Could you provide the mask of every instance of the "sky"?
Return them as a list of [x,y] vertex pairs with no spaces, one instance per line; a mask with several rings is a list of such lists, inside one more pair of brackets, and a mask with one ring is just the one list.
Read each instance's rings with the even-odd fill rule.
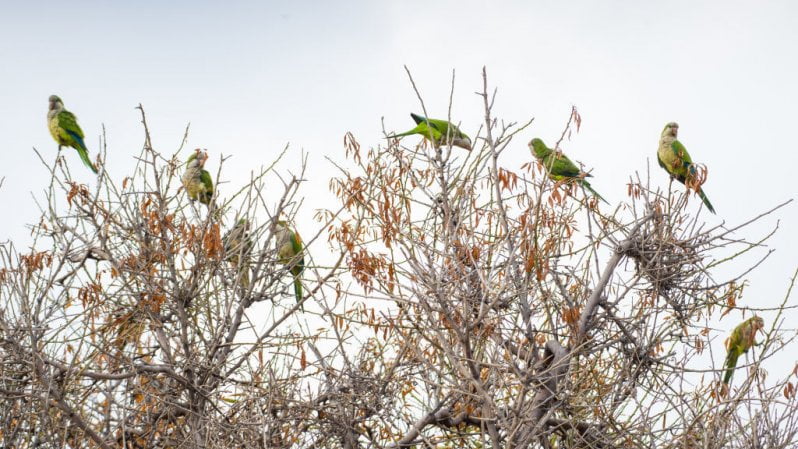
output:
[[[453,117],[467,133],[474,134],[481,124],[481,69],[486,65],[491,85],[499,88],[494,115],[508,121],[535,120],[500,160],[505,167],[517,169],[531,158],[525,143],[534,136],[555,142],[574,104],[583,118],[581,132],[562,146],[569,155],[593,170],[593,186],[613,204],[626,200],[626,184],[633,173],[651,168],[652,182],[667,188],[667,177],[654,160],[659,135],[666,122],[679,121],[680,138],[695,159],[710,168],[706,190],[719,215],[703,215],[710,224],[738,224],[798,194],[792,171],[798,163],[793,141],[798,93],[798,3],[791,1],[753,2],[505,1],[290,1],[154,1],[120,2],[75,0],[70,2],[17,2],[4,6],[0,22],[0,126],[6,141],[0,160],[0,204],[10,211],[0,223],[0,241],[24,239],[39,215],[30,196],[40,194],[48,175],[31,148],[53,157],[57,148],[46,127],[47,97],[57,93],[78,117],[93,158],[103,123],[108,135],[107,171],[119,180],[129,172],[144,138],[136,105],[145,106],[156,149],[168,155],[177,150],[187,123],[192,123],[187,148],[208,148],[214,173],[219,154],[231,155],[223,177],[248,176],[253,167],[269,164],[288,142],[291,149],[283,167],[296,170],[303,150],[309,154],[304,213],[310,228],[313,209],[329,206],[328,180],[335,172],[327,158],[343,159],[343,135],[350,130],[366,148],[381,143],[381,119],[389,130],[402,131],[412,127],[408,112],[421,110],[403,67],[410,69],[432,117],[446,117],[452,71],[456,72]],[[759,238],[779,221],[780,230],[769,244],[777,251],[751,275],[744,302],[772,306],[783,300],[790,277],[798,265],[798,205],[792,204],[738,237]],[[74,175],[83,182],[93,183],[91,172],[80,169],[76,155],[66,154]]]

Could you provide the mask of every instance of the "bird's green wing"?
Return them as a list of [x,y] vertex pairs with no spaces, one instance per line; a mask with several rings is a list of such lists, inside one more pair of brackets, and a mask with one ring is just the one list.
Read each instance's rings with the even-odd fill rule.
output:
[[411,130],[401,134],[397,134],[390,137],[398,137],[415,134],[421,135],[423,137],[431,140],[434,142],[439,142],[442,136],[441,132],[433,126],[429,126],[425,123],[421,123]]
[[67,132],[71,134],[74,134],[81,138],[84,138],[84,134],[82,130],[78,124],[76,118],[74,114],[66,110],[63,110],[57,115],[58,119],[58,125]]
[[430,119],[430,123],[440,132],[441,136],[449,136],[455,138],[464,138],[469,137],[464,133],[455,125],[447,121],[443,120],[434,119]]
[[558,180],[566,178],[574,178],[579,176],[581,172],[579,168],[566,156],[563,154],[559,154],[559,158],[556,151],[552,151],[543,161],[544,165],[552,176],[553,177]]
[[418,125],[425,125],[429,122],[430,127],[439,133],[436,139],[440,139],[442,137],[449,136],[455,138],[462,138],[467,137],[458,127],[450,122],[445,120],[426,118],[417,114],[411,113],[411,116]]
[[671,148],[674,153],[682,162],[683,167],[687,168],[692,162],[691,158],[689,154],[683,144],[681,144],[678,140],[674,140],[671,145]]
[[209,196],[213,195],[214,191],[212,178],[210,174],[207,170],[202,170],[200,176],[200,180],[204,186],[206,191]]
[[[431,119],[428,127],[425,122],[417,126],[422,127],[422,131],[420,134],[438,143],[447,135],[448,129],[446,126],[440,127],[442,126],[436,125]],[[452,137],[456,137],[456,135],[452,133]]]
[[210,174],[207,170],[201,170],[200,175],[200,181],[203,187],[202,191],[198,193],[198,198],[200,202],[206,205],[210,206],[211,201],[214,193],[213,181]]
[[[301,238],[297,232],[290,232],[290,242],[293,253],[295,256],[302,253],[303,249],[303,244]],[[298,259],[292,268],[292,273],[294,268],[299,270],[297,274],[302,272],[304,268],[304,256],[298,258]]]
[[443,135],[447,135],[450,131],[450,127],[453,136],[456,135],[457,130],[456,126],[447,121],[443,120],[435,119],[428,119],[431,126],[437,130]]

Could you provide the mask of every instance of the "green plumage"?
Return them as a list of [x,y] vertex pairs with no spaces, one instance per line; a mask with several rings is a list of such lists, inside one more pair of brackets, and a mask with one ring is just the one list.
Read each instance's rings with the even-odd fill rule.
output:
[[[662,132],[657,153],[658,164],[669,173],[668,174],[679,182],[685,185],[691,185],[693,180],[696,175],[696,169],[689,154],[683,144],[677,140],[678,124],[672,121],[666,125]],[[709,211],[714,214],[715,212],[714,208],[701,187],[697,186],[696,192],[702,200]]]
[[211,202],[214,192],[213,180],[209,172],[204,169],[204,165],[208,158],[207,153],[197,148],[194,153],[187,159],[184,173],[181,180],[184,187],[190,200],[195,201],[199,200],[202,203],[210,207]]
[[62,100],[56,95],[49,96],[49,108],[47,116],[48,120],[48,127],[52,136],[59,146],[68,146],[74,148],[78,153],[83,163],[95,173],[97,173],[97,169],[91,161],[84,140],[84,134],[77,122],[75,115],[65,109]]
[[469,150],[472,150],[470,138],[455,125],[445,120],[433,119],[428,119],[417,114],[411,113],[410,115],[417,125],[416,127],[406,132],[388,136],[388,138],[394,138],[417,134],[422,136],[432,143],[436,149],[447,143]]
[[210,202],[214,192],[213,181],[211,176],[208,171],[203,169],[200,174],[200,180],[202,184],[202,191],[199,195],[198,198],[201,203],[208,205]]
[[566,156],[562,153],[548,148],[542,140],[538,138],[534,138],[529,142],[529,147],[533,154],[540,162],[548,173],[549,177],[556,181],[575,182],[582,186],[605,203],[608,203],[600,194],[593,189],[589,182],[584,179],[593,175],[591,175],[582,171]]
[[285,221],[277,221],[274,228],[275,232],[277,254],[280,262],[288,266],[293,278],[294,291],[297,303],[301,301],[303,296],[301,279],[301,275],[305,267],[303,254],[304,248],[301,238],[297,232],[290,229]]
[[724,365],[726,369],[723,382],[728,385],[737,364],[738,358],[756,344],[755,339],[756,334],[759,330],[764,328],[764,322],[762,318],[757,316],[753,316],[740,324],[733,330],[728,342],[727,356]]

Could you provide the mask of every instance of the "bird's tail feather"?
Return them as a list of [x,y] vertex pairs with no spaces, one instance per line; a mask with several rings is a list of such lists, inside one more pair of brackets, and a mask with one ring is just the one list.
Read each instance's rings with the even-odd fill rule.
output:
[[415,128],[411,130],[403,133],[394,134],[392,135],[386,136],[387,139],[394,138],[402,137],[412,135],[417,133],[417,131]]
[[593,189],[589,182],[582,180],[581,182],[582,186],[588,190],[594,195],[602,201],[607,204],[609,204],[607,200],[601,196],[598,192]]
[[704,204],[710,212],[714,214],[716,213],[711,203],[706,195],[703,190],[703,189],[699,188],[697,192],[699,196],[702,200]]
[[730,352],[727,356],[725,365],[727,369],[726,369],[723,381],[724,384],[728,385],[736,366],[738,355],[734,352]]
[[87,148],[84,141],[82,137],[77,134],[73,132],[68,132],[73,139],[77,142],[79,146],[76,150],[81,158],[82,162],[96,174],[98,171],[90,159]]
[[[298,303],[302,301],[303,296],[301,278],[297,276],[294,277],[294,281],[293,283],[295,296]],[[304,313],[304,307],[300,305],[300,311],[301,309]]]

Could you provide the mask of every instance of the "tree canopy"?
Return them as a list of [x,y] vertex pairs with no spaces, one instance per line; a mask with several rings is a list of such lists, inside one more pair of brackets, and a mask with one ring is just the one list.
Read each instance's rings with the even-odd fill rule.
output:
[[[344,136],[343,159],[330,162],[339,172],[328,184],[337,203],[315,212],[315,222],[300,222],[305,166],[292,175],[279,158],[244,179],[225,179],[223,156],[210,157],[214,202],[191,202],[181,187],[184,159],[192,150],[179,146],[172,155],[157,149],[140,106],[145,140],[132,168],[121,180],[101,166],[95,186],[75,183],[63,158],[40,156],[52,179],[37,198],[40,214],[28,249],[7,241],[0,246],[0,447],[201,448],[527,448],[675,448],[789,447],[798,429],[793,371],[765,373],[761,365],[788,347],[795,335],[784,322],[792,284],[786,285],[783,307],[767,311],[742,298],[748,275],[760,262],[743,256],[760,251],[770,234],[744,237],[753,224],[769,219],[783,204],[769,208],[746,223],[707,225],[697,196],[678,183],[664,186],[636,173],[610,181],[627,186],[627,199],[607,205],[572,179],[552,179],[546,166],[531,153],[524,167],[502,166],[502,153],[524,150],[534,133],[534,121],[506,122],[493,116],[494,98],[483,71],[484,124],[474,129],[457,122],[454,110],[446,119],[470,135],[471,151],[384,131],[387,140],[363,147],[351,132]],[[738,362],[732,384],[723,385],[726,334],[712,327],[719,320],[738,322],[755,314],[764,316],[764,327]],[[277,221],[289,223],[304,236],[304,272],[278,254]],[[574,108],[554,146],[559,152],[578,131],[582,118]],[[246,236],[225,237],[241,219],[248,223]],[[301,281],[301,300],[295,300],[294,279]]]

